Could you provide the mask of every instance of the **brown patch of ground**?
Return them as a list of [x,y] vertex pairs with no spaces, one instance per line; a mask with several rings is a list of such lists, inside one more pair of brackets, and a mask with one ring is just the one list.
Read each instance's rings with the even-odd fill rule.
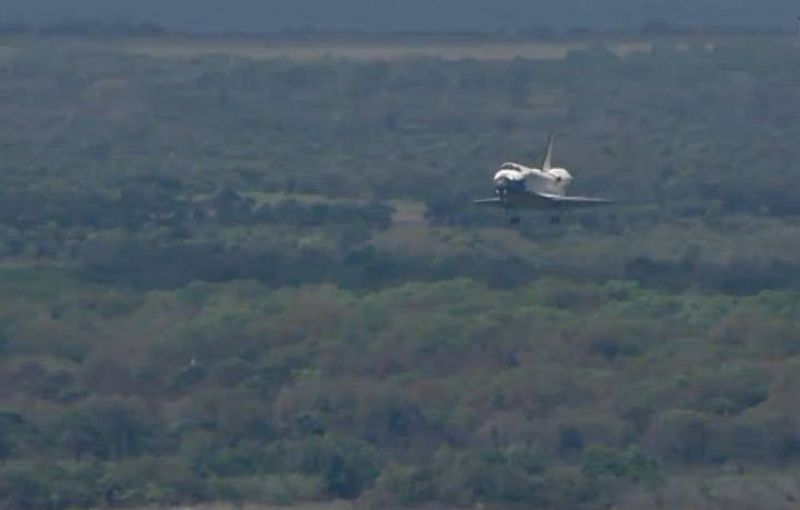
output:
[[[336,41],[268,40],[252,38],[173,38],[132,39],[122,43],[122,49],[127,52],[158,57],[189,58],[207,55],[227,55],[258,59],[287,59],[303,61],[327,58],[340,58],[365,61],[406,59],[423,57],[450,60],[474,59],[481,60],[510,60],[516,58],[536,60],[563,59],[572,51],[595,47],[598,42],[585,40],[564,41],[452,40],[347,41]],[[598,43],[622,57],[637,52],[651,52],[653,43],[645,41],[611,41]]]

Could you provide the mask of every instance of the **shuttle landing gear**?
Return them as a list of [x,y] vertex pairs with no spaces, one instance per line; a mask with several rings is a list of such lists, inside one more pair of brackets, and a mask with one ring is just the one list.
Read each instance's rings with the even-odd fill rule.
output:
[[521,217],[518,215],[513,213],[508,207],[504,207],[504,213],[510,225],[515,226],[519,225],[521,222]]

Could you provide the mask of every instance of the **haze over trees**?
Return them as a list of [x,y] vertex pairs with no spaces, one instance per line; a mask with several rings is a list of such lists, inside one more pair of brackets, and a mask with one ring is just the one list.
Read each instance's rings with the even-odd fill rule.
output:
[[[0,501],[9,508],[49,509],[220,501],[282,504],[343,499],[374,508],[484,505],[501,508],[640,508],[644,506],[725,508],[733,500],[754,508],[789,508],[800,494],[794,476],[800,460],[800,410],[794,403],[800,381],[798,167],[800,56],[792,40],[774,37],[652,38],[652,50],[620,57],[601,40],[556,59],[325,58],[300,60],[248,58],[229,54],[172,56],[160,46],[134,47],[125,39],[45,41],[15,37],[0,40],[0,457]],[[616,197],[625,204],[596,214],[577,214],[559,228],[532,214],[519,229],[507,228],[502,214],[472,210],[469,199],[489,194],[491,170],[506,159],[537,161],[548,130],[558,126],[556,159],[576,174],[575,192]]]
[[72,0],[67,3],[56,0],[4,0],[3,21],[38,25],[73,20],[124,20],[135,23],[155,23],[172,30],[263,33],[291,29],[314,28],[326,30],[409,31],[479,31],[484,32],[528,30],[548,27],[558,31],[576,29],[603,30],[613,29],[635,30],[652,23],[694,27],[711,26],[793,29],[798,7],[794,0],[670,0],[564,0],[557,2],[541,0],[405,0],[401,2],[386,0],[238,0],[226,4],[223,9],[217,0],[142,0],[135,2],[109,2],[101,0]]

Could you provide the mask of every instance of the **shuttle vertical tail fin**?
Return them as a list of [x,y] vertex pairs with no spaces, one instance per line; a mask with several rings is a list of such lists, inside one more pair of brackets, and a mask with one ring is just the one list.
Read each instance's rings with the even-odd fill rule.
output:
[[549,172],[552,167],[552,156],[555,138],[554,132],[551,132],[549,137],[547,149],[541,165],[541,171],[545,173]]

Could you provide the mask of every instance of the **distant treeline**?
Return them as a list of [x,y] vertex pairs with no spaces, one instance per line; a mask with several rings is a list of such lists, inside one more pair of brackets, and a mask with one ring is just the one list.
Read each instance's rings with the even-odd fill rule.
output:
[[137,22],[121,19],[113,21],[105,21],[86,19],[66,19],[58,22],[40,25],[30,24],[21,22],[15,23],[0,23],[0,34],[5,34],[39,36],[95,37],[121,36],[119,37],[166,35],[168,31],[162,26],[154,22]]
[[606,29],[584,26],[562,29],[545,26],[511,29],[465,30],[392,30],[342,29],[308,25],[265,32],[239,32],[230,30],[198,33],[170,29],[154,21],[133,21],[122,19],[107,21],[85,18],[81,19],[65,19],[57,22],[44,24],[33,24],[22,22],[10,22],[0,23],[0,34],[52,37],[121,37],[187,35],[201,39],[205,36],[220,37],[264,37],[275,36],[301,39],[314,38],[345,38],[350,39],[399,38],[411,40],[430,37],[487,40],[517,38],[539,40],[568,39],[603,36],[704,35],[773,35],[790,33],[789,29],[780,26],[764,27],[714,25],[710,24],[688,25],[674,24],[662,19],[651,19],[644,22],[637,29]]

